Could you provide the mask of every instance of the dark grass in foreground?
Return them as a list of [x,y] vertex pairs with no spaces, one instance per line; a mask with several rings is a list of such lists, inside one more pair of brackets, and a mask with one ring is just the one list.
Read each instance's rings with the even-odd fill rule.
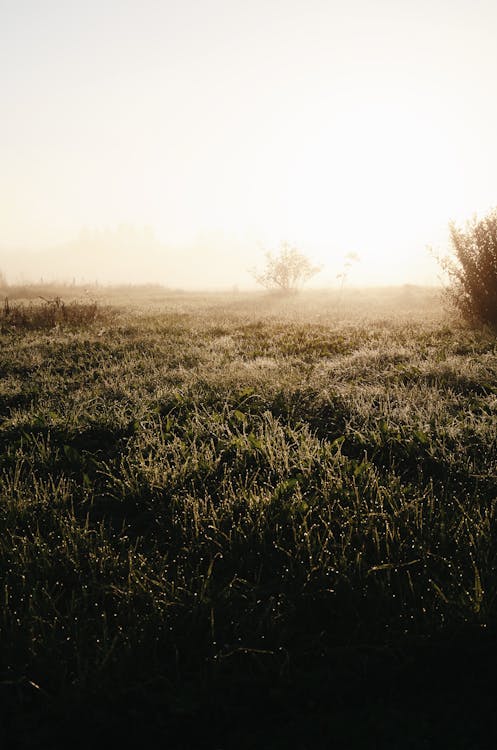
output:
[[497,562],[497,343],[491,332],[468,330],[445,318],[432,299],[430,310],[402,291],[410,315],[366,317],[357,299],[352,308],[313,295],[291,301],[260,297],[170,298],[152,312],[104,313],[76,325],[57,320],[55,327],[3,326],[0,356],[0,559],[2,587],[0,658],[1,730],[8,747],[79,746],[128,739],[185,748],[276,747],[484,748],[495,745]]

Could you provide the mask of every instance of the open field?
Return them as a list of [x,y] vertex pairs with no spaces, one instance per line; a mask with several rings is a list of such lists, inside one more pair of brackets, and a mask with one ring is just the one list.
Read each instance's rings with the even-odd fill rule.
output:
[[258,294],[168,295],[153,287],[139,293],[101,291],[90,298],[54,303],[12,300],[0,315],[0,663],[1,731],[6,747],[59,747],[69,739],[72,748],[132,739],[147,747],[196,748],[495,748],[495,700],[497,596],[497,338],[489,331],[467,329],[443,311],[437,292],[409,287],[384,292],[311,293],[289,298]]

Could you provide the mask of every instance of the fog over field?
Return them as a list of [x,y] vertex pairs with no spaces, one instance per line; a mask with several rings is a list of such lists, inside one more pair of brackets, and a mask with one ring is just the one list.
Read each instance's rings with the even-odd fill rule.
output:
[[[220,231],[204,232],[188,243],[174,245],[161,242],[152,228],[135,228],[129,225],[119,225],[116,229],[81,230],[75,240],[49,248],[32,249],[0,250],[0,268],[10,284],[46,282],[125,284],[159,283],[170,288],[215,290],[236,288],[250,289],[256,286],[252,270],[264,267],[266,252],[278,252],[279,245],[265,245],[254,236],[244,238]],[[348,255],[341,248],[325,256],[310,252],[309,258],[322,258],[320,273],[310,281],[310,287],[335,288],[341,286],[341,276],[347,263],[347,282],[353,286],[380,286],[410,283],[421,285],[438,285],[443,277],[442,270],[427,248],[420,247],[418,256],[414,255],[409,259],[400,255],[386,268],[354,253],[354,263],[348,263]]]
[[486,0],[398,2],[273,0],[184,2],[67,0],[6,0],[0,7],[0,81],[3,115],[0,121],[0,268],[12,282],[45,278],[110,281],[159,281],[172,286],[203,288],[251,285],[247,269],[286,240],[324,267],[316,285],[333,285],[344,256],[353,251],[361,259],[349,273],[350,284],[437,284],[437,266],[425,247],[446,248],[448,220],[461,221],[494,205],[497,192],[497,106],[492,96],[497,68],[494,43],[497,15],[495,4]]
[[10,283],[48,281],[60,281],[81,283],[128,284],[159,283],[169,287],[214,289],[231,287],[236,284],[246,285],[255,284],[247,269],[253,264],[248,247],[235,238],[230,240],[221,233],[199,236],[192,244],[172,246],[161,243],[151,228],[137,229],[131,226],[121,225],[115,229],[93,230],[82,230],[75,240],[48,249],[11,251],[3,254],[2,266]]

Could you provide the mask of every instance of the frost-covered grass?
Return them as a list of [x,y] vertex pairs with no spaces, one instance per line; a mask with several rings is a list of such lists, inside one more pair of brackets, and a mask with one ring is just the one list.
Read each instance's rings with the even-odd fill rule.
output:
[[173,747],[373,747],[481,747],[490,728],[492,695],[486,672],[495,668],[494,638],[497,610],[497,341],[489,332],[468,330],[445,316],[434,297],[403,289],[391,310],[371,295],[338,301],[316,293],[289,300],[251,295],[174,296],[149,304],[45,326],[4,326],[0,341],[0,564],[2,575],[0,661],[4,735],[21,747],[61,743],[67,732],[84,748],[97,737],[159,740]]

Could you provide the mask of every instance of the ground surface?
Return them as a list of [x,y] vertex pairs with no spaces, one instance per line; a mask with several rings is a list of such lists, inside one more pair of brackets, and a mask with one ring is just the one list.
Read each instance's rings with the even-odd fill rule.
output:
[[308,294],[300,297],[168,295],[152,288],[131,299],[123,289],[116,308],[56,302],[21,308],[15,299],[2,313],[0,340],[0,655],[1,731],[6,748],[70,745],[84,747],[129,739],[174,748],[495,748],[497,540],[497,340],[490,331],[471,331],[445,315],[434,292],[406,288],[387,293]]

